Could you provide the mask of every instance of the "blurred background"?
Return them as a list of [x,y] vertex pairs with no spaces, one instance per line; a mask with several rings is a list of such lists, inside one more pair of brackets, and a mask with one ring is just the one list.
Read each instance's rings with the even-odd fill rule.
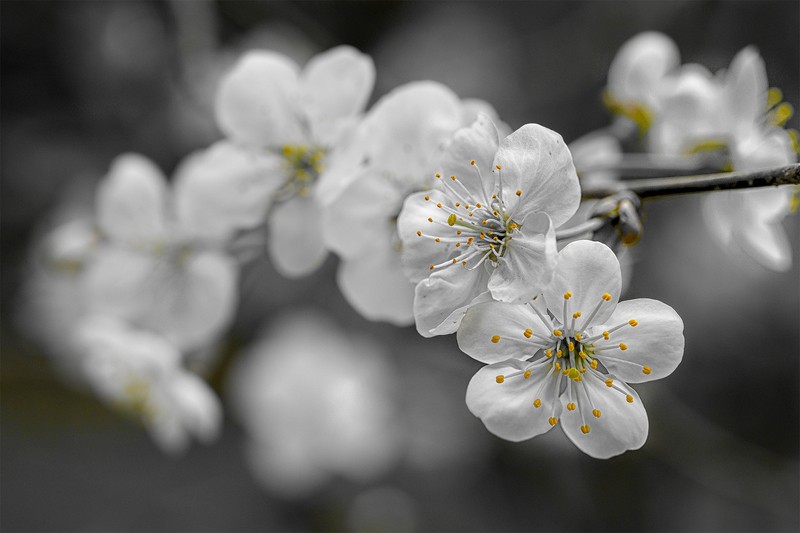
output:
[[[666,380],[637,386],[650,416],[650,435],[644,448],[604,462],[585,457],[557,430],[525,443],[508,443],[491,436],[463,404],[466,385],[480,364],[459,352],[453,336],[423,340],[413,329],[366,322],[344,301],[335,284],[336,257],[308,280],[282,280],[262,258],[242,271],[243,296],[234,322],[207,371],[227,410],[221,439],[210,445],[196,444],[178,458],[161,453],[141,428],[69,382],[57,365],[58,338],[42,340],[47,318],[28,311],[31,245],[67,211],[91,208],[93,189],[117,154],[134,150],[155,160],[168,174],[183,156],[220,138],[213,121],[212,103],[217,80],[244,49],[269,47],[303,62],[314,54],[345,42],[374,57],[378,76],[372,102],[402,83],[426,78],[444,82],[460,96],[486,99],[512,128],[534,121],[560,132],[568,142],[611,121],[600,98],[610,63],[620,45],[641,30],[659,30],[674,38],[685,62],[699,62],[714,71],[727,66],[738,50],[753,43],[765,58],[769,79],[797,109],[800,78],[799,3],[790,1],[550,2],[17,2],[0,2],[2,33],[2,286],[2,423],[0,525],[4,531],[611,531],[794,531],[800,529],[800,390],[800,221],[796,214],[783,221],[795,250],[793,270],[778,275],[718,246],[702,222],[699,198],[687,197],[647,203],[645,237],[632,251],[633,273],[625,299],[650,296],[677,309],[685,322],[686,349],[683,364]],[[333,474],[299,497],[270,483],[269,469],[252,469],[252,442],[237,411],[237,364],[288,315],[323,320],[342,343],[354,343],[391,370],[359,402],[386,401],[395,425],[375,429],[374,439],[391,439],[392,460],[368,476]]]

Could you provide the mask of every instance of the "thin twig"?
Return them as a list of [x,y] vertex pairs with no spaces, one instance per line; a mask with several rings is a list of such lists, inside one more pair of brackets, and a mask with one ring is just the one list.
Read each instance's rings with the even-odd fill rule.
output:
[[726,190],[732,190],[793,184],[800,184],[800,164],[786,166],[757,171],[698,175],[626,180],[600,186],[582,186],[582,195],[584,199],[601,199],[623,191],[631,191],[643,199],[649,199],[687,194]]

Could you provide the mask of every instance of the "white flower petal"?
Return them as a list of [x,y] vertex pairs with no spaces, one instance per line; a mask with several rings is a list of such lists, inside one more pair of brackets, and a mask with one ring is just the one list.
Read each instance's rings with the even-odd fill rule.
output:
[[650,103],[657,94],[655,90],[666,75],[680,64],[680,55],[677,45],[666,35],[655,32],[643,32],[630,39],[620,48],[610,66],[608,77],[608,89],[615,99],[628,103]]
[[271,260],[279,273],[285,277],[294,278],[308,275],[322,265],[328,254],[323,241],[322,215],[320,207],[313,197],[296,196],[288,201],[274,205],[268,217],[269,236],[268,241],[268,248]]
[[444,144],[456,130],[462,126],[461,117],[462,108],[458,98],[447,86],[431,81],[408,83],[395,89],[378,101],[364,119],[365,136],[369,144],[367,154],[370,162],[393,176],[395,180],[404,182],[410,187],[420,188],[429,184],[435,172],[433,163],[441,156]]
[[[544,433],[551,429],[549,417],[559,417],[562,407],[558,400],[555,385],[559,382],[547,374],[546,367],[541,368],[526,379],[521,376],[507,379],[501,383],[497,383],[497,376],[522,371],[529,363],[512,359],[507,361],[485,366],[474,375],[467,388],[466,401],[469,410],[484,423],[488,430],[499,437],[515,442],[525,440]],[[538,398],[541,402],[541,407],[535,408],[533,403]]]
[[193,374],[186,372],[179,372],[170,383],[170,395],[173,401],[177,416],[186,430],[203,442],[210,442],[216,439],[220,432],[222,420],[222,408],[219,399],[206,382]]
[[307,141],[307,136],[303,131],[297,105],[299,87],[298,76],[299,68],[290,58],[275,52],[258,50],[248,52],[221,81],[215,104],[217,121],[222,131],[231,139],[260,147],[276,148],[288,144],[299,144]]
[[334,145],[340,131],[337,124],[340,120],[355,116],[363,110],[373,89],[375,77],[375,65],[370,57],[349,46],[338,46],[315,56],[308,62],[300,77],[300,100],[302,108],[309,120],[315,140],[326,146]]
[[286,180],[282,157],[276,155],[242,149],[230,143],[220,142],[208,149],[189,156],[177,169],[175,179],[175,206],[178,218],[186,232],[199,237],[220,240],[228,239],[236,230],[255,227],[265,219],[273,194]]
[[[660,379],[671,374],[682,360],[684,349],[683,322],[673,308],[657,300],[645,299],[635,299],[620,302],[604,326],[593,327],[590,334],[597,334],[612,327],[634,320],[638,323],[635,327],[627,326],[611,334],[608,342],[602,340],[597,345],[626,343],[627,349],[600,353],[597,357],[610,372],[627,382],[636,383]],[[643,366],[648,366],[649,374],[643,372]]]
[[[402,203],[403,199],[394,185],[372,169],[364,172],[343,191],[336,201],[322,206],[322,230],[326,245],[343,258],[353,258],[370,250],[384,241],[389,242],[395,237],[396,225],[394,218]],[[396,260],[399,265],[400,255],[396,254]]]
[[96,199],[97,221],[103,232],[113,239],[130,243],[150,243],[164,237],[166,230],[165,212],[168,193],[166,179],[163,174],[149,159],[137,154],[124,154],[115,159],[108,174],[98,187]]
[[[450,199],[440,191],[436,190],[431,191],[415,193],[406,198],[397,220],[397,231],[403,245],[402,254],[402,265],[406,275],[413,284],[427,278],[431,274],[430,265],[440,263],[450,258],[456,249],[454,244],[446,240],[455,236],[454,228],[437,223],[447,218],[442,210],[436,206],[439,202],[450,207]],[[436,243],[434,239],[427,237],[442,238],[442,242]],[[416,233],[421,232],[423,236]]]
[[[543,293],[548,307],[557,317],[561,318],[565,303],[565,293],[571,293],[567,306],[569,315],[579,311],[583,316],[575,323],[580,326],[587,320],[599,303],[600,307],[591,324],[604,323],[612,313],[619,299],[622,284],[619,262],[613,252],[605,245],[598,242],[581,240],[568,244],[558,255],[558,263],[553,281]],[[601,297],[607,293],[611,296],[607,301]]]
[[424,337],[453,333],[458,329],[464,314],[470,306],[491,299],[486,288],[489,275],[485,268],[480,267],[470,271],[460,265],[453,265],[435,273],[428,278],[419,282],[415,288],[414,313],[418,332]]
[[780,223],[761,222],[757,220],[748,225],[740,224],[735,227],[733,233],[738,244],[749,256],[763,266],[779,272],[787,272],[792,266],[792,250],[785,230]]
[[[440,165],[437,169],[443,179],[448,179],[454,175],[466,188],[475,200],[488,202],[494,187],[494,174],[492,173],[494,158],[499,146],[499,142],[497,129],[489,116],[481,113],[471,126],[459,129],[454,134],[446,149]],[[471,161],[475,161],[475,165],[471,165]]]
[[554,227],[547,214],[542,213],[531,213],[524,219],[519,232],[512,235],[505,254],[500,259],[499,265],[492,274],[488,287],[494,299],[511,303],[527,302],[540,293],[551,280],[555,269],[558,254]]
[[88,265],[83,278],[89,309],[97,313],[124,320],[136,320],[145,313],[150,305],[156,303],[150,301],[151,293],[147,289],[155,280],[158,267],[158,262],[154,256],[115,246],[103,246],[98,249],[93,259]]
[[728,91],[728,111],[731,115],[728,120],[732,121],[733,129],[732,133],[739,134],[745,133],[759,123],[764,115],[766,108],[768,84],[765,63],[754,46],[748,46],[740,51],[734,58],[727,73],[725,84]]
[[[637,392],[620,380],[614,380],[614,384],[625,392],[607,387],[604,380],[587,371],[579,385],[573,382],[573,395],[578,391],[578,409],[570,412],[566,408],[569,398],[567,393],[562,393],[561,402],[564,408],[560,423],[568,438],[582,451],[592,457],[599,459],[606,459],[640,447],[645,443],[649,429],[649,424],[646,412]],[[602,415],[598,418],[593,417],[592,409],[598,409]],[[581,430],[581,425],[589,425],[589,433],[584,434]],[[584,386],[588,391],[591,404],[586,401]],[[626,395],[630,395],[634,402],[627,402]]]
[[561,136],[555,132],[537,124],[526,124],[502,141],[493,164],[502,166],[500,180],[503,187],[503,196],[507,210],[516,221],[523,220],[530,213],[541,212],[549,215],[556,228],[572,217],[580,202],[580,186],[570,153]]
[[465,314],[457,333],[458,345],[461,350],[475,359],[488,364],[501,362],[511,358],[520,359],[532,357],[539,349],[532,344],[539,342],[536,337],[527,338],[524,333],[528,328],[541,335],[550,335],[548,329],[532,309],[526,304],[510,304],[493,301],[478,304],[469,308]]
[[337,276],[339,286],[346,299],[365,318],[375,321],[385,321],[398,326],[407,326],[414,323],[413,307],[414,285],[405,277],[400,264],[400,253],[391,246],[390,241],[383,241],[364,254],[341,262]]

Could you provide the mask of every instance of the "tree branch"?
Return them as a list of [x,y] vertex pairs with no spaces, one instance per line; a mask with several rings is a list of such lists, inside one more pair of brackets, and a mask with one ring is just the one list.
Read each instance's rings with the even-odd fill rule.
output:
[[625,180],[598,186],[582,186],[582,199],[601,199],[623,191],[629,191],[634,193],[642,199],[648,199],[686,194],[726,190],[733,190],[793,184],[800,184],[800,163],[787,166],[755,171],[656,178]]

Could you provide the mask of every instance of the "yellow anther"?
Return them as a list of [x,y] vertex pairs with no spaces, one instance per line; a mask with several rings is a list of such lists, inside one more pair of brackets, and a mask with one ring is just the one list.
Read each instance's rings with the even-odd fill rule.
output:
[[437,207],[440,208],[442,208],[442,204],[441,203],[437,203]]
[[580,369],[580,373],[583,374],[586,372],[586,368],[584,367]]
[[435,267],[432,263],[429,267],[430,270],[434,270]]
[[576,408],[576,404],[571,402],[567,404],[567,407],[568,411],[574,411]]
[[441,178],[441,174],[440,173],[436,173],[435,176],[437,178]]
[[548,420],[548,421],[551,426],[555,426],[558,422],[558,418],[554,417],[550,417]]
[[475,212],[471,211],[468,213],[468,217],[469,215],[470,217],[474,215],[472,214]]
[[590,431],[590,427],[587,425],[584,425],[580,426],[580,429],[583,434],[588,434]]
[[497,195],[495,194],[493,194],[492,197],[492,199],[497,199]]
[[462,233],[462,231],[461,230],[457,230],[456,233],[457,235],[461,235]]
[[773,125],[781,127],[789,120],[794,113],[793,107],[787,102],[782,102],[771,111],[769,115],[769,120]]
[[592,413],[596,418],[600,418],[601,414],[601,411],[598,409],[594,409],[593,411],[592,409]]
[[536,408],[542,407],[541,406],[542,403],[541,400],[537,398],[537,399],[534,400],[533,405]]
[[435,237],[435,242],[437,242],[437,243],[441,241],[441,239],[437,237],[436,239]]
[[495,335],[491,337],[491,342],[496,344],[500,342],[501,337],[497,335]]
[[447,222],[449,226],[453,226],[456,222],[456,215],[454,214],[450,214],[447,220]]
[[452,260],[452,264],[456,264],[457,263],[457,259],[455,258]]
[[564,354],[563,351],[564,350],[558,350],[557,353],[557,358],[562,358]]
[[560,371],[561,370],[561,366],[559,362],[556,362],[554,365],[554,367],[556,371]]
[[634,320],[636,319],[632,319],[628,322],[630,326],[635,327],[638,325],[638,321]]
[[514,193],[518,196],[521,196],[522,195],[522,191],[520,190],[518,190]]
[[494,249],[495,245],[490,243],[489,246],[492,250]]
[[632,395],[628,394],[627,396],[626,394],[626,401],[629,403],[633,403],[634,399]]
[[483,220],[482,222],[482,226],[483,224],[484,226],[488,224],[488,221],[487,220]]
[[496,210],[494,210],[492,211],[495,216],[498,216],[499,214],[500,213]]
[[642,371],[643,373],[647,375],[651,374],[652,369],[648,366],[643,366]]
[[613,379],[609,378],[605,380],[605,382],[606,386],[610,388],[611,387],[613,386]]
[[579,333],[575,335],[576,340],[580,342],[582,339],[583,338],[582,334]]
[[422,232],[421,231],[417,231],[416,234],[421,237],[422,236]]
[[781,90],[777,87],[773,87],[768,90],[767,97],[767,110],[773,107],[779,103],[783,100],[783,95]]
[[484,239],[486,235],[484,234],[486,233],[480,233],[479,237],[482,239]]
[[600,297],[605,301],[610,301],[611,299],[611,294],[607,293],[605,293]]
[[790,138],[792,145],[794,153],[800,153],[800,135],[797,130],[793,129],[788,129],[787,132]]
[[456,202],[455,205],[455,207],[460,207],[461,203],[460,205],[460,202]]
[[597,369],[598,363],[596,359],[593,359],[590,363],[590,367],[593,369]]
[[530,329],[526,329],[525,331],[524,329],[523,335],[527,338],[531,338],[532,334],[532,330]]
[[628,349],[628,346],[624,343],[620,343],[619,345],[619,349],[623,351]]
[[455,244],[455,248],[456,246],[457,248],[461,246],[461,244],[462,243],[458,242]]
[[562,372],[563,375],[567,375],[568,374],[568,370],[566,369],[565,368]]
[[561,337],[563,333],[562,332],[561,330],[555,329],[554,328],[553,333],[556,337]]
[[608,340],[610,335],[611,334],[607,331],[604,331],[603,333],[602,331],[602,335],[605,340]]
[[457,179],[455,175],[451,175],[451,180],[456,181],[456,179]]
[[572,315],[573,319],[576,319],[580,317],[581,316],[581,312],[579,311],[577,311]]
[[462,265],[466,266],[467,262],[466,260],[462,260]]
[[500,165],[495,165],[495,167],[497,170],[501,170],[502,166]]
[[587,357],[586,353],[582,351],[579,351],[578,354],[582,359],[586,359]]
[[433,221],[434,220],[430,217],[429,216],[428,221],[432,223]]
[[545,356],[548,358],[552,358],[552,349],[547,349],[545,352]]
[[528,379],[530,377],[531,373],[531,371],[526,369],[523,375],[524,379]]
[[464,206],[465,210],[469,210],[470,207],[469,204],[464,204]]
[[427,196],[427,195],[423,198],[427,201],[431,200],[430,199],[430,196]]
[[569,352],[573,352],[575,350],[575,346],[573,342],[570,341],[568,344],[568,350]]
[[470,161],[470,163],[473,167],[475,165],[475,161],[474,159]]
[[469,237],[467,243],[469,245],[471,245],[474,240],[474,237]]
[[[511,230],[516,230],[518,227],[519,226],[515,223],[511,223],[509,227],[510,227]],[[496,211],[495,210],[495,215],[499,214]]]
[[566,291],[563,296],[566,301],[572,297],[572,293],[570,291]]
[[497,375],[496,378],[496,383],[500,384],[504,382],[504,376],[502,375]]
[[477,203],[475,204],[477,208],[481,208],[482,206],[482,204],[481,203]]
[[576,380],[580,377],[580,373],[575,367],[569,369],[568,374],[569,378],[575,380]]

